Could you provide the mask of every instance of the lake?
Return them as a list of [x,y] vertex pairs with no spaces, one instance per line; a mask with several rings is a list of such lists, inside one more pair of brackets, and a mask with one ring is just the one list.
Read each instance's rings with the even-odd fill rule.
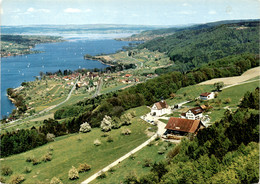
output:
[[9,88],[14,88],[19,87],[22,82],[35,80],[35,76],[39,76],[39,72],[54,72],[59,70],[67,70],[65,69],[75,70],[81,68],[93,69],[94,68],[105,68],[105,65],[97,61],[88,60],[84,60],[83,56],[86,54],[95,55],[103,53],[107,54],[116,52],[116,51],[129,44],[129,42],[119,41],[114,40],[115,37],[120,37],[123,35],[108,35],[104,35],[95,34],[91,35],[77,35],[77,38],[73,35],[68,35],[64,38],[68,41],[64,42],[54,43],[47,43],[36,45],[35,50],[43,51],[43,53],[32,54],[28,55],[16,56],[5,58],[1,58],[1,116],[10,114],[15,107],[7,97],[6,94],[6,90]]

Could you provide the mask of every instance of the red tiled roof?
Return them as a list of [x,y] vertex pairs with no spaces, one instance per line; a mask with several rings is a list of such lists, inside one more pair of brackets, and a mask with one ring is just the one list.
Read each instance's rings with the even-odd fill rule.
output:
[[205,92],[205,93],[200,94],[200,96],[205,97],[206,97],[212,93]]
[[200,120],[192,120],[179,118],[173,117],[171,117],[168,122],[165,128],[166,129],[168,129],[178,131],[193,133],[198,129],[200,122]]
[[166,102],[167,101],[162,100],[162,101],[155,103],[156,106],[158,110],[160,110],[164,108],[168,108],[168,106]]

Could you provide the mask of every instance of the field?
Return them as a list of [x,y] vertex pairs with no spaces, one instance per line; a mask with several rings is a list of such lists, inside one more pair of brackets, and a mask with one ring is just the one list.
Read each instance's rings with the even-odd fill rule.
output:
[[[252,91],[257,87],[259,86],[259,81],[254,81],[254,82],[238,85],[225,89],[218,93],[218,97],[214,99],[207,102],[192,102],[185,105],[191,107],[201,104],[207,104],[213,107],[209,112],[203,114],[208,114],[211,118],[212,123],[222,118],[227,108],[232,109],[230,110],[235,111],[240,102],[244,95],[247,91]],[[227,102],[227,99],[231,100],[229,101],[231,102]]]
[[138,176],[140,176],[147,173],[151,170],[151,166],[149,167],[144,167],[144,163],[150,161],[152,165],[153,163],[162,161],[166,156],[168,151],[174,147],[174,144],[170,145],[167,150],[166,153],[162,154],[158,154],[158,152],[159,148],[164,144],[168,144],[158,140],[160,141],[154,141],[152,145],[144,147],[143,149],[133,155],[133,157],[130,157],[125,160],[118,165],[112,168],[114,169],[109,171],[108,170],[106,178],[101,179],[99,178],[90,183],[95,184],[110,184],[123,183],[124,179],[130,172],[134,172]]
[[210,80],[200,83],[201,85],[208,84],[213,84],[217,82],[224,82],[225,85],[238,83],[246,81],[250,79],[258,77],[259,79],[260,71],[260,67],[257,67],[250,69],[245,72],[240,76],[232,77],[222,78],[218,78]]
[[190,100],[194,100],[195,98],[199,97],[200,94],[206,92],[210,92],[215,89],[213,85],[191,85],[193,86],[188,86],[180,89],[175,93],[176,97],[169,99],[166,100],[166,101],[169,105],[173,105],[178,103]]
[[[107,137],[101,137],[105,134],[98,128],[92,129],[91,132],[84,134],[72,134],[56,138],[55,141],[30,151],[5,158],[1,161],[1,166],[10,166],[14,172],[13,175],[19,174],[23,174],[26,180],[22,183],[48,183],[55,176],[61,179],[63,183],[79,183],[120,157],[139,145],[149,138],[145,133],[145,132],[149,125],[145,122],[138,118],[134,118],[130,126],[125,126],[119,129],[113,130],[107,134],[113,138],[113,142],[107,142]],[[82,163],[86,163],[92,166],[91,170],[85,173],[80,173],[78,180],[68,180],[68,172],[72,166],[78,167]],[[32,165],[32,163],[26,162],[26,157],[33,156],[39,159],[48,152],[53,152],[52,160],[48,162],[42,162],[37,165]],[[147,107],[138,107],[140,108],[128,110],[131,111],[136,111],[137,115],[148,112]],[[121,134],[122,130],[127,128],[131,130],[131,135],[125,136]],[[98,138],[101,142],[101,146],[96,146],[92,143]],[[33,170],[29,173],[24,173],[25,167],[29,167]],[[10,179],[10,175],[9,177],[5,177],[8,182]],[[50,151],[52,147],[53,151]]]

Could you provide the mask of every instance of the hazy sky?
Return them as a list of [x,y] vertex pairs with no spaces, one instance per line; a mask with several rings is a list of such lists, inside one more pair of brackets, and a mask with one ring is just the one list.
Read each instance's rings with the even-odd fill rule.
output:
[[176,25],[194,23],[203,23],[221,20],[242,19],[251,19],[260,18],[260,0],[1,0],[1,25],[22,25],[45,24],[98,24],[102,23],[109,24],[128,24],[151,25]]

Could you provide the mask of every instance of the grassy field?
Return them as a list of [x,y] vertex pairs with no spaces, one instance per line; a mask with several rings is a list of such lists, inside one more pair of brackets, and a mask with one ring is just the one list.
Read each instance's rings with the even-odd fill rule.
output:
[[147,173],[151,170],[151,167],[144,167],[144,163],[148,160],[152,163],[159,162],[165,158],[167,154],[168,151],[174,147],[174,144],[173,144],[169,146],[167,151],[163,154],[158,154],[158,152],[159,148],[164,144],[168,144],[158,140],[160,141],[154,141],[152,145],[144,147],[143,149],[133,155],[133,157],[130,157],[125,160],[113,168],[113,170],[106,173],[108,177],[101,179],[97,178],[97,179],[90,183],[93,184],[114,184],[123,183],[125,177],[131,172],[135,172],[137,176],[140,176]]
[[166,102],[170,105],[172,105],[189,100],[192,100],[199,96],[201,93],[206,92],[210,92],[215,89],[213,85],[191,85],[193,86],[189,86],[179,89],[176,93],[176,97],[175,97],[171,99],[167,99]]
[[[211,122],[214,122],[221,119],[223,116],[227,108],[229,108],[233,111],[237,109],[237,107],[244,95],[247,91],[253,91],[258,85],[259,87],[259,83],[260,82],[256,81],[254,82],[248,83],[235,86],[222,90],[222,92],[219,92],[217,98],[214,99],[207,102],[199,102],[199,103],[194,101],[190,103],[185,104],[185,106],[193,107],[199,104],[207,104],[213,107],[208,113],[204,113],[204,114],[208,114],[211,118]],[[228,103],[225,101],[228,99],[232,100]],[[196,86],[200,86],[201,85],[197,85],[193,87],[196,89]]]
[[[50,182],[51,178],[55,176],[61,179],[63,183],[78,183],[84,180],[96,172],[136,147],[149,138],[145,133],[145,130],[150,126],[139,118],[134,118],[131,125],[120,129],[113,130],[108,134],[113,138],[113,142],[107,142],[107,137],[102,137],[103,133],[100,129],[96,128],[90,132],[85,134],[73,134],[56,138],[55,141],[48,144],[27,152],[5,158],[1,162],[1,166],[10,166],[14,172],[13,175],[19,174],[23,174],[26,180],[22,183],[46,183]],[[72,166],[78,167],[82,163],[86,163],[91,165],[92,169],[85,173],[80,173],[79,180],[68,180],[68,172]],[[26,158],[29,156],[33,156],[36,158],[40,158],[49,151],[50,146],[53,148],[53,159],[49,162],[44,162],[33,166],[32,163],[26,162]],[[121,135],[122,130],[127,128],[130,129],[132,133],[128,136]],[[140,112],[144,112],[147,110],[144,107],[140,107],[137,109],[133,109],[128,111],[136,111],[139,116]],[[99,146],[95,146],[93,143],[97,138],[103,143]],[[26,166],[32,168],[31,173],[23,173]],[[5,177],[8,182],[11,177]]]

